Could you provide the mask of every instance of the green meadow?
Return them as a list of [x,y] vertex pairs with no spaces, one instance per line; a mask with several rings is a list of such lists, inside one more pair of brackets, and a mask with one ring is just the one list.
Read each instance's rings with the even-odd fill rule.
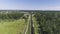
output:
[[24,16],[23,18],[24,14],[23,13],[17,12],[7,12],[9,13],[5,12],[0,12],[0,34],[23,34],[24,32],[25,27],[26,25],[26,21]]
[[25,20],[24,19],[21,19],[12,21],[8,20],[2,20],[0,23],[0,34],[22,34],[25,26]]

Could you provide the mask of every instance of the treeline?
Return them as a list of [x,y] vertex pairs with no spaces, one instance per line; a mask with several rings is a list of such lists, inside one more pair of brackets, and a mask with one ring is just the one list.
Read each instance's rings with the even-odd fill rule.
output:
[[15,12],[0,12],[0,19],[17,19],[21,18],[24,14],[25,13]]
[[34,16],[36,18],[37,24],[38,25],[39,25],[37,30],[38,32],[36,33],[41,34],[60,34],[60,13],[56,13],[52,12],[54,13],[50,12],[44,12],[46,13],[42,12],[43,13],[39,12],[36,12]]

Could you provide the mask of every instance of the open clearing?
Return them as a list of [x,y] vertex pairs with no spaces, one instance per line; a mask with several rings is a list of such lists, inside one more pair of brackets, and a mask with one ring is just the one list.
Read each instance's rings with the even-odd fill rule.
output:
[[11,20],[4,20],[0,21],[0,34],[22,34],[25,26],[25,20],[24,19],[21,19],[17,20],[11,21],[13,20],[9,21]]

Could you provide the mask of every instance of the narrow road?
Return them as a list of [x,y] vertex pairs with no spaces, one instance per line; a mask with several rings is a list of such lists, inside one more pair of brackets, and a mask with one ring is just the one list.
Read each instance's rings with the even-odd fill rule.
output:
[[25,33],[23,34],[27,34],[28,31],[29,33],[30,34],[35,34],[34,30],[34,26],[32,18],[33,17],[32,14],[29,14],[29,16],[27,24],[25,31]]
[[30,15],[28,18],[27,26],[26,27],[25,34],[27,34],[29,26],[30,20]]

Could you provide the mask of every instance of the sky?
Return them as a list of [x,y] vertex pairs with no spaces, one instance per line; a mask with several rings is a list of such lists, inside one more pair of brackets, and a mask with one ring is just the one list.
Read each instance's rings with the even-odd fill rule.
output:
[[5,10],[60,10],[60,0],[0,0],[0,9]]

